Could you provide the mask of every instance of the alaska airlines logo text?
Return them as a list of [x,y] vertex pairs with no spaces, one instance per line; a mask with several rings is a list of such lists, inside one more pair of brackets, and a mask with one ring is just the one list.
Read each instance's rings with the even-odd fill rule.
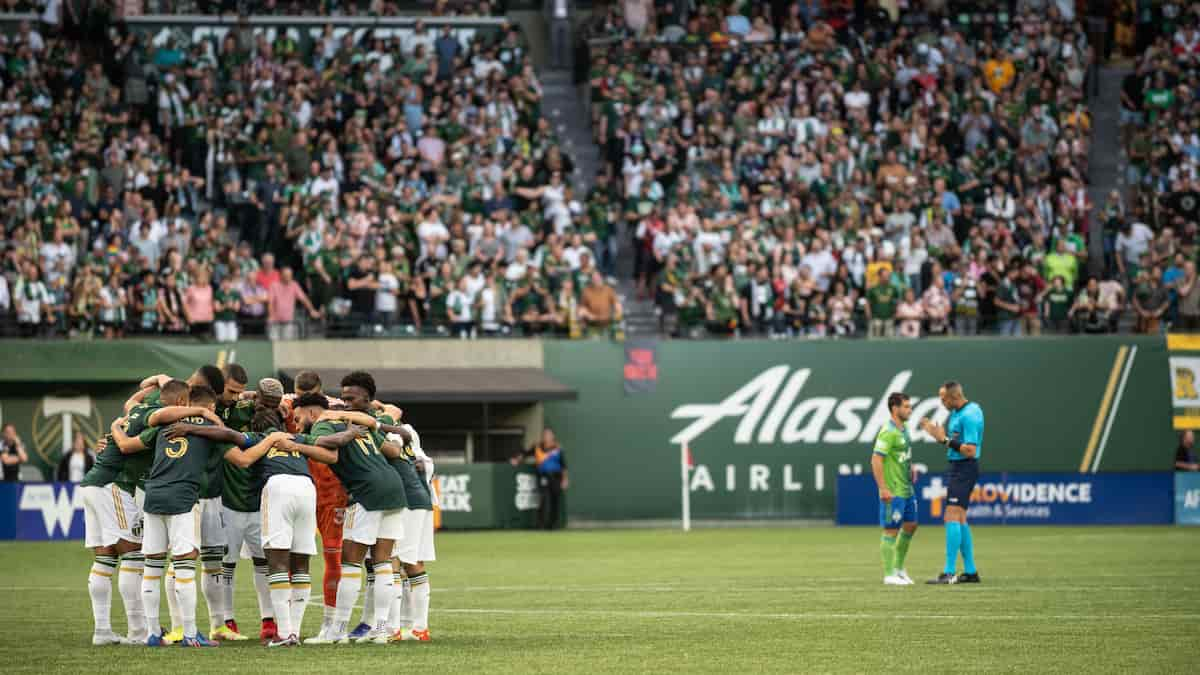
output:
[[[885,400],[888,392],[905,390],[913,375],[909,369],[895,375],[875,398],[864,396],[843,399],[821,396],[800,399],[800,395],[813,371],[805,367],[792,372],[791,366],[779,365],[765,370],[717,404],[682,404],[672,411],[671,418],[694,420],[671,439],[672,445],[690,443],[727,417],[740,419],[733,438],[734,444],[815,443],[846,444],[872,442],[876,433],[890,417]],[[912,398],[914,407],[909,431],[914,441],[932,441],[915,426],[923,416],[943,424],[948,414],[935,395],[924,399]]]

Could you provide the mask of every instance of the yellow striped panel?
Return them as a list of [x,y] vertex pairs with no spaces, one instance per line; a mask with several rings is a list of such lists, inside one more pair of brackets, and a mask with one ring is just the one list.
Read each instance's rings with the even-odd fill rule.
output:
[[107,577],[111,577],[112,573],[101,572],[101,571],[96,570],[92,570],[91,574],[98,576]]
[[342,573],[341,578],[362,578],[363,574],[361,573]]
[[150,576],[146,575],[142,577],[144,578],[142,579],[154,581],[161,579],[161,575],[157,576]]
[[312,584],[300,584],[294,583],[290,585],[294,589],[310,589]]
[[1173,418],[1173,426],[1175,430],[1200,430],[1200,415],[1175,415]]
[[1086,473],[1090,465],[1099,440],[1104,423],[1107,418],[1117,383],[1129,349],[1128,346],[1123,345],[1119,348],[1113,364],[1103,398],[1095,419],[1091,434],[1079,469],[1080,473]]
[[143,572],[143,570],[141,569],[129,567],[120,567],[119,570],[121,572]]
[[186,579],[178,578],[177,576],[175,583],[178,584],[188,584],[193,583],[194,579]]
[[1168,350],[1193,351],[1200,351],[1200,334],[1167,334],[1167,344]]
[[119,527],[123,530],[128,529],[127,521],[122,502],[119,489],[114,482],[111,486],[111,491],[114,503],[115,512]]

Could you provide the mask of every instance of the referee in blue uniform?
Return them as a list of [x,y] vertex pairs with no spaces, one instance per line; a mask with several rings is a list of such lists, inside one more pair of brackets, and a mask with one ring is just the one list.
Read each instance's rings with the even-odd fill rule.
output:
[[[941,574],[927,584],[981,583],[975,564],[972,535],[967,522],[967,511],[971,494],[979,477],[978,461],[981,455],[984,429],[984,414],[979,404],[966,400],[961,384],[949,380],[939,390],[939,399],[951,413],[945,429],[927,419],[920,420],[920,427],[938,442],[946,446],[949,465],[947,476],[947,505],[944,511],[945,533],[945,564]],[[958,553],[963,557],[964,572],[955,576]]]

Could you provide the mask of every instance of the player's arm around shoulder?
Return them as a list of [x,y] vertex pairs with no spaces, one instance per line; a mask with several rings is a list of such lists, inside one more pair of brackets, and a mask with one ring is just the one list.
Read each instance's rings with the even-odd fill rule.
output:
[[302,435],[293,435],[279,444],[280,449],[290,452],[299,452],[308,458],[323,464],[333,464],[337,463],[339,456],[337,449],[331,449],[307,443],[308,439]]

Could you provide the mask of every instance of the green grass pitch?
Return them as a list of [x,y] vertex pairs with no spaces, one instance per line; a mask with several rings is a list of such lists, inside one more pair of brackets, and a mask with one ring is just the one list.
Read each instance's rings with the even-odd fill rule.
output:
[[[608,531],[449,533],[438,536],[439,562],[431,565],[433,642],[270,650],[251,642],[211,649],[90,647],[92,620],[85,584],[91,555],[78,543],[7,543],[0,546],[0,669],[4,672],[138,673],[277,672],[580,672],[867,673],[889,671],[1015,673],[1194,672],[1200,656],[1193,630],[1200,619],[1200,531],[1172,528],[975,528],[976,549],[984,584],[970,587],[882,587],[876,529],[806,527],[675,531]],[[942,558],[942,528],[928,527],[917,533],[907,567],[919,582],[938,571]],[[243,629],[258,625],[248,560],[238,569],[237,611]],[[314,603],[306,616],[305,635],[315,633],[322,610]],[[125,630],[119,595],[114,591],[114,629]],[[320,579],[320,564],[314,559],[313,581]],[[197,615],[207,624],[202,597]]]

